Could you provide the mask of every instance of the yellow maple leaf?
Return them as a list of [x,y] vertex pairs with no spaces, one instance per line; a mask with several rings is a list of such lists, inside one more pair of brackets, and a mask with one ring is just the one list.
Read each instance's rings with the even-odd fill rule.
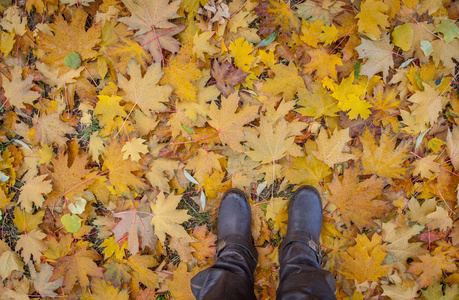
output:
[[186,168],[191,169],[195,171],[194,175],[195,179],[199,182],[203,182],[205,174],[212,174],[212,170],[222,171],[219,159],[224,157],[223,156],[212,151],[207,151],[203,149],[199,148],[197,151],[196,155],[191,158],[187,161]]
[[220,110],[214,101],[212,101],[208,114],[209,118],[208,123],[217,130],[220,139],[223,144],[226,144],[236,151],[243,152],[244,150],[240,142],[245,140],[244,135],[243,126],[256,118],[257,116],[258,107],[254,106],[245,106],[237,112],[239,104],[239,97],[237,93],[233,93],[228,98],[222,97],[221,100]]
[[288,168],[284,173],[285,177],[289,180],[290,183],[298,185],[302,185],[306,184],[308,185],[317,186],[320,181],[332,173],[330,168],[312,155],[310,155],[303,157],[294,157],[292,161],[292,168]]
[[200,34],[196,33],[193,38],[193,54],[198,58],[203,61],[207,60],[206,59],[204,53],[206,53],[210,55],[214,55],[220,51],[217,47],[209,42],[209,39],[216,33],[212,31],[207,31],[209,32],[204,32]]
[[266,208],[266,219],[269,220],[269,219],[273,220],[273,225],[275,230],[280,232],[281,236],[285,236],[287,230],[288,210],[288,203],[290,202],[285,200],[281,198],[277,197],[273,199],[268,204]]
[[193,240],[180,224],[190,219],[190,216],[185,209],[181,209],[177,210],[176,208],[182,197],[178,195],[171,194],[166,198],[162,192],[156,197],[156,203],[152,203],[150,204],[152,212],[154,216],[151,220],[151,225],[154,225],[154,231],[159,240],[164,244],[166,237],[166,233],[176,238],[182,238],[191,241]]
[[245,131],[246,141],[247,139],[246,145],[254,150],[244,152],[255,161],[260,161],[262,164],[273,163],[282,158],[288,154],[293,154],[298,157],[300,152],[299,146],[295,144],[295,136],[301,134],[301,130],[305,127],[305,123],[289,123],[283,119],[282,119],[276,124],[269,122],[266,118],[261,118],[259,127],[256,128],[259,135],[258,136],[250,131]]
[[230,51],[234,58],[235,65],[244,72],[248,72],[252,66],[252,64],[256,59],[255,55],[251,55],[254,49],[252,45],[243,37],[241,37],[230,43],[229,47],[228,47]]
[[117,96],[113,95],[109,96],[105,95],[98,95],[99,101],[98,101],[94,110],[94,115],[101,115],[102,124],[105,124],[111,131],[116,124],[114,118],[117,116],[126,117],[127,115],[123,108],[119,103],[124,98]]
[[328,76],[337,81],[337,74],[336,65],[341,66],[343,65],[340,54],[330,54],[324,49],[314,49],[308,53],[311,57],[310,62],[305,65],[305,72],[311,73],[316,72],[316,79],[321,80]]
[[196,265],[191,272],[187,271],[187,263],[181,263],[178,267],[173,273],[173,280],[166,279],[166,283],[171,293],[172,297],[179,299],[186,300],[194,300],[195,298],[191,290],[190,280],[199,272],[199,269]]
[[154,186],[158,187],[160,191],[169,193],[170,189],[169,182],[175,174],[174,172],[179,169],[178,164],[179,166],[179,161],[172,160],[163,158],[157,158],[152,161],[148,166],[149,170],[146,175],[147,180]]
[[141,138],[137,138],[135,137],[125,143],[122,149],[123,155],[123,159],[128,159],[130,155],[130,159],[135,162],[137,162],[141,159],[140,153],[144,154],[149,152],[148,151],[148,146],[144,144],[145,140]]
[[112,140],[106,149],[105,153],[103,154],[104,160],[102,168],[104,171],[109,170],[108,176],[112,190],[115,194],[129,196],[131,188],[138,192],[139,191],[146,188],[146,184],[138,177],[131,173],[142,169],[141,165],[131,160],[126,160],[123,158],[124,154],[122,150],[123,144],[119,141]]
[[124,258],[125,258],[126,254],[124,250],[127,249],[128,243],[129,242],[125,239],[122,244],[121,246],[119,242],[115,242],[114,236],[104,240],[100,245],[100,247],[104,247],[106,248],[102,251],[104,254],[105,259],[107,259],[113,255],[115,256],[115,258],[120,260]]
[[194,83],[195,80],[199,79],[202,75],[201,71],[197,67],[195,61],[192,57],[192,50],[191,46],[184,46],[177,55],[174,56],[169,59],[169,66],[165,70],[160,82],[162,84],[167,84],[173,87],[176,94],[183,100],[197,101],[197,92],[198,90]]
[[22,80],[22,68],[16,65],[11,72],[12,78],[10,81],[6,76],[2,74],[2,84],[5,94],[4,94],[10,105],[14,106],[18,108],[25,108],[24,103],[27,104],[33,105],[33,101],[37,100],[40,96],[40,93],[29,90],[35,85],[32,83],[34,75],[30,75],[26,76],[25,80]]
[[407,100],[416,104],[411,110],[412,111],[411,115],[415,117],[417,122],[422,124],[429,123],[432,125],[436,123],[440,113],[446,104],[446,98],[441,95],[437,90],[430,86],[424,83],[425,91],[418,91]]
[[396,148],[397,138],[393,131],[389,128],[383,132],[378,147],[373,134],[369,129],[366,129],[361,138],[361,141],[363,145],[363,154],[361,159],[363,171],[363,174],[376,174],[382,178],[403,178],[410,169],[410,167],[404,166],[403,162],[411,157],[411,153],[412,143],[408,141],[403,141]]
[[20,203],[22,208],[24,208],[26,212],[31,212],[32,208],[33,203],[37,208],[42,206],[44,199],[43,194],[47,194],[51,192],[52,189],[51,180],[44,180],[48,175],[42,175],[34,177],[31,173],[27,173],[22,180],[26,183],[21,187],[21,192],[18,199],[18,203]]
[[172,91],[172,87],[168,85],[162,86],[157,85],[163,74],[161,71],[161,67],[159,63],[153,64],[148,68],[144,76],[142,78],[140,66],[132,59],[128,66],[128,74],[131,76],[129,80],[122,75],[118,73],[118,77],[119,87],[124,90],[126,94],[124,97],[125,101],[135,104],[141,109],[144,114],[150,115],[152,111],[162,110],[166,108],[161,102],[169,102],[168,97]]
[[358,23],[359,32],[367,34],[372,40],[379,39],[381,32],[378,26],[380,26],[384,29],[385,27],[389,27],[388,16],[389,15],[383,14],[388,11],[389,7],[383,2],[379,0],[365,0],[361,5],[361,11],[355,17],[359,19]]
[[365,234],[359,235],[356,237],[357,245],[350,247],[347,251],[341,251],[340,253],[343,260],[342,265],[338,268],[338,272],[350,279],[356,279],[359,284],[366,281],[378,281],[380,277],[384,277],[391,268],[391,265],[381,265],[386,255],[385,250],[386,246],[381,244],[381,237],[376,233],[374,233],[371,242]]
[[318,160],[322,161],[330,167],[333,168],[335,163],[341,163],[351,159],[355,159],[355,155],[350,154],[342,152],[344,147],[347,142],[351,140],[349,136],[349,128],[339,131],[338,131],[337,127],[329,139],[326,130],[321,130],[316,140],[317,146],[318,147],[317,151],[313,151],[311,152]]
[[275,95],[282,93],[285,101],[289,101],[293,99],[296,93],[300,89],[304,89],[305,87],[303,79],[298,75],[298,70],[294,63],[290,62],[288,67],[281,63],[273,66],[272,65],[271,70],[277,75],[272,79],[269,78],[263,86],[261,90],[263,92]]

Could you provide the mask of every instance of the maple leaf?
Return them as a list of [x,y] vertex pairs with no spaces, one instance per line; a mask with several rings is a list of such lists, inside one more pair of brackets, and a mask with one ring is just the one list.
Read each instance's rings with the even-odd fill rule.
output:
[[151,184],[159,188],[159,190],[169,193],[170,189],[169,182],[175,174],[174,172],[178,169],[179,161],[173,161],[163,158],[159,158],[154,160],[148,165],[149,171],[146,175],[146,177]]
[[365,63],[361,66],[360,74],[368,76],[368,79],[372,78],[376,73],[383,72],[383,79],[387,78],[389,72],[389,68],[394,68],[394,63],[392,55],[393,50],[393,46],[390,42],[389,35],[385,34],[382,39],[376,41],[372,41],[365,39],[361,38],[362,44],[354,48],[359,54],[359,59],[363,58],[367,59]]
[[317,118],[324,116],[335,116],[338,111],[337,102],[326,89],[322,87],[323,86],[314,82],[311,86],[311,92],[305,88],[299,89],[298,94],[298,99],[297,104],[303,107],[294,110],[297,112],[305,116],[311,116]]
[[309,155],[305,157],[294,157],[292,162],[293,168],[288,168],[284,173],[285,177],[289,180],[290,183],[298,185],[308,185],[317,186],[319,182],[332,173],[330,168],[323,163],[312,155]]
[[418,225],[414,225],[410,227],[406,226],[407,224],[404,222],[398,226],[393,222],[388,223],[384,223],[382,226],[382,238],[384,241],[389,243],[386,249],[386,253],[392,257],[392,258],[406,266],[407,264],[407,259],[411,257],[416,257],[425,254],[426,250],[421,247],[423,243],[419,242],[409,243],[409,240],[415,235],[419,234],[424,228],[424,226]]
[[140,66],[132,59],[128,66],[128,74],[131,76],[129,80],[122,75],[118,73],[118,80],[120,88],[126,92],[125,101],[132,103],[140,108],[144,114],[151,115],[150,109],[152,111],[162,110],[166,108],[161,102],[169,102],[168,97],[172,91],[172,87],[167,85],[165,86],[159,86],[157,85],[163,74],[161,71],[161,67],[159,63],[153,64],[149,67],[142,78]]
[[20,258],[19,258],[18,254],[10,250],[5,250],[0,256],[0,278],[5,279],[15,270],[22,272],[23,272],[23,268],[24,264]]
[[296,13],[290,6],[290,0],[287,3],[281,0],[269,0],[265,1],[261,1],[254,9],[254,10],[259,17],[264,17],[263,22],[259,26],[259,30],[260,34],[270,34],[276,30],[280,25],[280,30],[286,34],[290,36],[294,31],[298,32],[301,25],[301,23]]
[[101,33],[101,29],[99,25],[95,25],[85,31],[85,26],[87,17],[87,13],[81,8],[76,9],[69,25],[61,15],[56,15],[54,23],[49,25],[54,35],[41,32],[39,32],[37,40],[38,48],[43,51],[38,55],[43,62],[53,67],[61,67],[61,72],[70,70],[64,63],[64,59],[70,52],[77,52],[82,60],[94,58],[98,53],[92,49],[100,42],[99,37]]
[[359,18],[358,24],[359,32],[367,34],[372,40],[379,39],[381,32],[378,26],[381,26],[384,30],[384,28],[389,26],[388,17],[385,13],[389,10],[389,6],[388,6],[383,2],[379,0],[365,0],[361,5],[361,11],[354,17]]
[[73,134],[77,134],[77,132],[69,123],[61,121],[59,114],[55,113],[48,114],[43,114],[39,117],[37,116],[32,120],[34,125],[29,131],[30,135],[35,143],[40,144],[42,143],[47,144],[51,144],[55,143],[59,146],[64,146],[67,140],[66,134],[72,135]]
[[57,264],[50,279],[52,281],[62,278],[64,278],[63,285],[63,291],[68,294],[73,288],[77,281],[79,282],[80,286],[85,287],[89,286],[89,281],[88,277],[90,276],[103,277],[103,268],[97,266],[97,264],[93,261],[100,259],[97,253],[92,250],[87,250],[85,247],[78,250],[72,255],[60,257],[56,260]]
[[[103,266],[107,269],[104,273],[104,278],[109,281],[115,286],[120,286],[124,283],[130,283],[133,276],[129,273],[134,271],[125,261],[119,262],[111,260]],[[129,259],[130,259],[136,256],[130,256]],[[156,276],[152,276],[153,279]]]
[[197,56],[196,57],[202,61],[206,61],[204,53],[208,53],[209,55],[213,55],[220,51],[218,48],[210,43],[209,40],[215,33],[211,31],[207,32],[203,32],[202,34],[196,33],[193,38],[193,54]]
[[441,111],[446,103],[446,99],[436,90],[432,87],[425,83],[424,84],[425,91],[418,91],[407,100],[411,102],[417,104],[410,110],[412,111],[411,115],[415,117],[418,123],[427,123],[434,124],[437,122],[438,116]]
[[185,168],[195,170],[194,176],[198,182],[203,182],[205,174],[212,174],[212,170],[222,171],[220,163],[218,160],[224,157],[212,151],[207,151],[203,149],[197,149],[197,154],[188,160]]
[[377,281],[379,277],[384,277],[391,268],[391,265],[381,265],[386,255],[385,252],[385,245],[381,245],[381,237],[376,233],[374,233],[371,242],[365,234],[357,235],[356,240],[357,244],[340,253],[341,257],[343,261],[338,271],[350,279],[356,279],[359,284],[366,281]]
[[[132,255],[136,255],[139,251],[139,247],[143,249],[148,246],[151,250],[155,250],[157,241],[154,236],[153,229],[150,225],[152,218],[151,213],[140,210],[132,210],[130,211],[124,211],[116,213],[114,217],[121,218],[121,221],[117,223],[116,227],[111,230],[114,234],[115,242],[119,242],[127,233],[128,237],[128,248]],[[140,246],[139,244],[139,238],[141,240]]]
[[137,30],[134,36],[139,36],[143,39],[143,43],[148,49],[152,55],[155,62],[159,62],[164,58],[160,48],[164,48],[172,52],[178,52],[180,44],[171,37],[184,29],[184,26],[178,26],[168,21],[181,16],[176,13],[181,1],[172,1],[170,4],[168,0],[162,0],[144,1],[140,2],[132,0],[123,0],[124,5],[128,8],[132,15],[128,17],[121,18],[117,20],[128,25],[128,30]]
[[167,84],[173,87],[176,94],[183,100],[197,101],[197,87],[192,83],[203,75],[197,67],[195,62],[191,54],[191,47],[183,47],[180,51],[180,53],[169,59],[169,66],[165,70],[164,75],[161,80],[161,84]]
[[158,275],[149,268],[155,267],[158,264],[152,255],[143,255],[142,256],[140,252],[135,255],[130,256],[127,262],[128,266],[132,268],[132,282],[138,287],[140,283],[141,283],[147,287],[154,288],[158,288]]
[[143,144],[146,140],[139,138],[134,138],[129,141],[125,143],[122,149],[122,152],[124,152],[123,157],[125,160],[129,158],[129,155],[132,161],[137,162],[141,159],[140,153],[144,154],[149,152],[148,151],[148,146]]
[[116,287],[112,286],[111,282],[108,282],[103,279],[99,278],[92,278],[90,288],[91,286],[91,291],[90,295],[86,290],[81,296],[81,299],[86,300],[103,299],[129,300],[129,295],[127,289],[120,290],[120,287]]
[[229,61],[225,61],[220,65],[217,60],[214,60],[211,71],[212,77],[217,81],[216,86],[222,93],[226,98],[235,91],[234,87],[239,84],[244,82],[248,75],[248,74],[240,69],[236,69]]
[[326,50],[322,49],[314,49],[308,52],[311,58],[309,63],[305,65],[305,72],[313,73],[315,70],[317,79],[321,80],[327,76],[331,77],[333,79],[337,80],[337,71],[335,66],[342,66],[343,64],[341,58],[339,54],[329,54]]
[[302,78],[298,75],[298,71],[294,63],[291,61],[287,67],[283,64],[277,64],[271,67],[271,70],[277,75],[272,79],[267,79],[266,83],[265,83],[260,91],[274,95],[282,93],[285,100],[286,101],[292,100],[299,89],[305,88],[305,86]]
[[205,225],[199,226],[194,228],[192,235],[197,241],[189,244],[193,247],[196,251],[191,254],[199,261],[203,262],[206,258],[210,257],[214,257],[215,253],[216,253],[216,249],[215,245],[216,239],[215,235],[208,231]]
[[228,48],[233,56],[236,67],[240,69],[245,72],[249,71],[253,63],[257,58],[251,55],[254,50],[253,46],[243,37],[237,39],[233,42],[231,42]]
[[20,203],[22,208],[27,212],[31,212],[33,203],[37,207],[41,207],[45,200],[42,194],[49,194],[52,190],[51,180],[44,180],[48,175],[44,175],[33,177],[32,173],[28,173],[23,179],[24,184],[21,188],[21,192],[18,199],[18,203]]
[[103,170],[109,170],[109,180],[114,192],[120,195],[129,195],[129,188],[139,191],[146,188],[146,184],[142,180],[142,179],[132,174],[133,171],[137,171],[142,169],[141,165],[131,160],[126,160],[123,158],[124,154],[122,150],[123,144],[115,141],[111,141],[106,150],[103,156],[104,156]]
[[261,118],[260,122],[260,126],[256,128],[259,136],[255,135],[253,132],[245,131],[246,141],[247,139],[246,145],[254,150],[246,151],[246,154],[255,161],[259,161],[263,164],[272,163],[282,158],[289,153],[298,156],[299,146],[295,144],[295,136],[300,134],[305,125],[300,123],[289,123],[282,118],[276,125],[270,122],[266,118]]
[[45,262],[40,265],[40,272],[36,272],[35,268],[31,262],[29,262],[28,265],[31,276],[35,290],[43,297],[54,297],[59,294],[53,292],[63,284],[64,278],[61,278],[54,281],[50,281],[53,271],[53,267]]
[[147,52],[135,41],[131,39],[126,37],[122,37],[120,41],[108,47],[106,54],[114,64],[116,69],[122,74],[126,74],[127,66],[132,59],[135,59],[136,62],[141,65],[142,69],[146,69],[148,63],[150,63],[152,59],[148,52]]
[[373,105],[373,110],[377,111],[375,118],[374,124],[377,124],[377,119],[379,119],[385,128],[388,124],[392,124],[392,128],[397,128],[394,123],[398,122],[395,116],[394,116],[398,111],[401,102],[398,98],[398,91],[394,88],[384,88],[382,83],[381,83],[373,88],[373,96],[368,96],[368,102]]
[[[105,259],[107,259],[113,255],[115,255],[115,259],[116,258],[120,260],[124,258],[126,254],[124,250],[127,249],[128,244],[128,240],[124,240],[123,244],[121,246],[119,242],[115,242],[115,238],[114,237],[110,237],[110,238],[104,240],[104,242],[100,244],[100,247],[106,247],[103,251]],[[138,240],[133,242],[134,246],[137,242],[137,249],[138,247]],[[120,226],[120,221],[117,225],[117,227]],[[115,227],[112,231],[117,229]],[[132,251],[130,252],[134,255],[135,255]]]
[[40,96],[39,92],[29,90],[34,87],[33,80],[33,75],[26,76],[25,80],[22,80],[22,68],[19,66],[15,66],[11,72],[12,77],[11,81],[4,75],[2,73],[2,85],[5,92],[5,98],[9,101],[10,105],[14,106],[18,108],[25,108],[25,104],[33,105],[33,101],[37,100]]
[[364,227],[373,228],[377,225],[373,222],[373,218],[379,218],[392,208],[386,201],[372,200],[380,195],[385,184],[383,180],[379,179],[374,176],[360,183],[355,169],[345,169],[342,181],[336,175],[329,187],[332,194],[329,201],[338,207],[341,217],[345,224],[349,227],[354,223],[361,231]]
[[321,130],[316,140],[317,146],[318,147],[317,151],[313,151],[311,152],[318,160],[322,161],[330,167],[333,168],[335,164],[344,162],[351,159],[355,159],[354,155],[342,152],[343,148],[347,142],[351,140],[349,136],[349,129],[344,129],[339,132],[337,127],[329,139],[326,130]]
[[63,197],[73,203],[75,202],[74,196],[85,192],[83,191],[89,186],[90,182],[83,180],[92,170],[86,169],[87,160],[87,156],[76,156],[69,168],[69,159],[67,154],[64,154],[61,150],[58,154],[56,158],[52,159],[51,163],[53,166],[53,171],[50,171],[47,167],[44,171],[51,179],[53,188],[43,205],[48,206],[58,201]]
[[45,251],[47,248],[42,240],[48,235],[36,228],[31,231],[19,236],[19,240],[17,241],[16,248],[17,252],[22,248],[21,256],[24,258],[24,263],[28,263],[33,255],[35,261],[39,261],[43,251]]
[[166,279],[166,283],[171,293],[172,297],[179,299],[188,300],[194,300],[195,298],[192,293],[191,288],[190,281],[199,271],[199,267],[194,267],[192,271],[188,273],[186,263],[181,263],[175,271],[174,271],[172,280]]
[[113,96],[102,95],[98,95],[99,101],[98,101],[94,110],[94,115],[102,115],[101,120],[103,125],[104,123],[108,128],[112,128],[118,123],[113,119],[118,116],[126,117],[127,115],[123,108],[119,103],[123,99],[122,97],[111,95]]
[[422,288],[433,284],[439,281],[442,276],[443,271],[449,272],[453,272],[457,271],[457,267],[454,262],[454,258],[448,255],[448,253],[443,251],[442,247],[438,247],[431,254],[429,253],[418,257],[421,262],[413,262],[407,271],[408,272],[419,276],[418,279]]
[[411,157],[411,149],[413,145],[410,141],[406,140],[395,146],[397,142],[397,137],[389,127],[382,133],[379,148],[377,145],[374,136],[369,129],[365,130],[362,136],[361,141],[363,145],[363,154],[361,158],[363,173],[361,174],[376,174],[380,177],[385,178],[403,178],[410,168],[403,165],[403,162]]
[[123,4],[128,8],[132,15],[129,17],[120,18],[119,21],[129,26],[129,30],[138,30],[136,35],[141,35],[151,31],[153,27],[158,28],[169,28],[177,26],[169,21],[169,20],[181,17],[176,13],[181,1],[173,1],[170,3],[166,0],[159,0],[140,2],[129,0],[122,0]]
[[214,101],[211,103],[208,115],[211,120],[208,120],[209,125],[216,129],[220,139],[223,144],[226,144],[236,151],[241,152],[245,151],[240,143],[245,140],[243,130],[244,125],[254,120],[257,116],[258,107],[254,106],[245,106],[236,113],[239,105],[239,97],[237,93],[233,93],[229,97],[221,99],[221,103],[220,110]]
[[191,217],[187,214],[187,210],[182,209],[178,210],[176,208],[182,196],[171,194],[166,198],[162,192],[157,196],[156,203],[151,203],[151,208],[154,216],[151,220],[151,224],[154,225],[155,234],[157,235],[159,240],[164,244],[165,243],[166,233],[177,238],[191,239],[183,227],[178,225],[186,221]]

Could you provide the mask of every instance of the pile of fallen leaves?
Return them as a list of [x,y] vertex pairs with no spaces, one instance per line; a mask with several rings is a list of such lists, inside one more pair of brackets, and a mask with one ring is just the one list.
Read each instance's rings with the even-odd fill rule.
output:
[[323,196],[324,216],[321,246],[325,254],[325,268],[335,275],[338,299],[459,299],[459,230],[457,189],[459,182],[459,100],[457,95],[459,50],[459,3],[449,0],[328,0],[322,1],[242,0],[27,0],[1,4],[0,176],[1,239],[0,244],[0,294],[3,299],[23,299],[53,296],[88,299],[193,299],[189,285],[190,277],[213,264],[216,239],[216,215],[222,194],[231,187],[244,190],[252,202],[253,234],[260,258],[255,275],[257,296],[262,299],[274,298],[278,277],[278,246],[286,232],[288,200],[295,188],[303,184],[317,186]]

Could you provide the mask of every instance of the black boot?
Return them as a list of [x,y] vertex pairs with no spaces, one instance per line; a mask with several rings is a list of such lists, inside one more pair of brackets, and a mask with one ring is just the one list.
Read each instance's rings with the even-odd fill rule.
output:
[[211,267],[198,273],[191,281],[191,285],[192,291],[196,299],[256,299],[254,292],[254,282],[253,273],[257,264],[257,252],[253,242],[251,231],[251,212],[250,205],[245,195],[241,190],[235,189],[231,189],[225,193],[221,201],[219,211],[217,224],[219,241],[217,248],[217,254],[215,262]]
[[322,258],[320,253],[319,244],[319,240],[322,224],[322,204],[320,195],[314,187],[310,186],[302,186],[295,193],[290,203],[289,209],[287,233],[279,250],[280,274],[280,280],[279,287],[277,291],[277,299],[337,299],[334,295],[336,288],[333,276],[330,272],[321,269]]

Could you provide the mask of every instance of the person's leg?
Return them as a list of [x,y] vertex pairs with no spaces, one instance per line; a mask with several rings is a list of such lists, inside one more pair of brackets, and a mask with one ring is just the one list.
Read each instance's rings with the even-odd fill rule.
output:
[[256,299],[254,292],[254,282],[253,273],[257,264],[257,253],[251,233],[251,214],[250,205],[244,193],[240,190],[230,189],[223,197],[220,205],[217,223],[219,241],[215,263],[209,268],[200,272],[191,279],[191,289],[196,299],[232,299],[251,300]]
[[277,293],[277,299],[336,299],[334,294],[336,289],[334,279],[331,273],[322,269],[320,265],[322,259],[320,254],[319,245],[319,240],[322,223],[322,205],[320,196],[317,190],[310,186],[302,186],[297,190],[290,203],[288,221],[287,233],[279,251],[280,275],[280,281]]

